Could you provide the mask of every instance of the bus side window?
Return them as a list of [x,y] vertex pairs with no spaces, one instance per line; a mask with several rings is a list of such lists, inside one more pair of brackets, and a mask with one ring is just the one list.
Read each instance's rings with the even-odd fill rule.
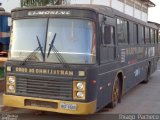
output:
[[128,21],[127,21],[123,19],[119,19],[118,17],[117,22],[117,36],[118,44],[128,44],[129,43],[128,39],[129,35],[128,30]]
[[138,25],[138,40],[139,44],[144,44],[145,42],[144,31],[144,27],[142,25]]
[[150,39],[150,35],[149,32],[150,34],[150,29],[147,27],[145,27],[145,42],[146,44],[150,44],[151,43]]
[[158,41],[158,33],[156,29],[155,31],[155,42],[157,45]]
[[103,43],[104,47],[106,45],[114,44],[114,27],[109,25],[106,26],[102,29],[104,29],[103,32]]
[[141,28],[142,41],[143,45],[145,42],[145,29],[143,25]]
[[138,37],[138,25],[137,24],[133,24],[133,39],[135,44],[139,44]]
[[154,44],[155,42],[155,33],[153,29],[150,29],[150,34],[151,44]]
[[[160,33],[158,33],[158,44],[160,44]],[[160,32],[160,31],[159,30],[159,32]]]
[[158,44],[160,44],[160,30],[156,31],[158,32]]

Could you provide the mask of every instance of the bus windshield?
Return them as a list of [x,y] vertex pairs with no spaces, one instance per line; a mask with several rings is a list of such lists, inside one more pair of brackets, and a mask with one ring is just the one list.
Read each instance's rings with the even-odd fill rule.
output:
[[[87,64],[91,64],[95,63],[96,55],[95,24],[94,22],[88,20],[78,19],[70,19],[48,18],[50,19],[44,18],[41,18],[37,19],[28,19],[14,20],[13,23],[13,30],[11,38],[11,43],[10,54],[11,52],[9,59],[12,60],[24,61],[28,56],[34,52],[35,52],[35,49],[39,46],[38,43],[42,46],[42,48],[44,55],[40,54],[43,52],[37,51],[30,59],[26,59],[29,61],[44,62],[51,62],[58,63],[60,62],[57,57],[57,53],[68,63]],[[51,48],[51,44],[53,44],[52,50],[48,50]],[[38,37],[38,42],[36,41]],[[53,50],[56,49],[56,51]],[[54,43],[53,41],[54,38]]]

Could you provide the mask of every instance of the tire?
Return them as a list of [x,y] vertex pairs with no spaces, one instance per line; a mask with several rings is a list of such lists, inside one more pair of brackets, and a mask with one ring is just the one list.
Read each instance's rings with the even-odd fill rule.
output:
[[149,81],[150,74],[151,66],[150,62],[148,63],[147,74],[145,80],[142,81],[142,83],[147,84]]
[[114,82],[114,85],[113,86],[111,99],[112,99],[111,103],[109,105],[110,108],[115,108],[117,104],[121,101],[121,92],[120,81],[118,77],[117,76]]

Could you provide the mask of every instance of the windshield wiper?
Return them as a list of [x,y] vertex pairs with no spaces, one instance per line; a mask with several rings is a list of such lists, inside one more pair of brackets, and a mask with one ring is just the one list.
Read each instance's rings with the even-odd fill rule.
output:
[[53,46],[56,36],[56,32],[55,34],[50,44],[49,43],[50,46],[47,57],[48,58],[52,49],[54,45]]
[[44,53],[42,48],[43,48],[41,45],[40,41],[39,40],[38,36],[36,36],[37,40],[39,46],[25,58],[25,60],[20,64],[23,65],[31,58],[33,57],[38,53],[36,52],[40,50],[42,55],[42,57],[44,62]]
[[56,56],[60,63],[62,63],[65,68],[70,68],[70,67],[67,63],[63,57],[59,52],[55,46],[54,45],[55,40],[56,36],[56,32],[51,42],[51,44],[49,44],[50,46],[47,57],[48,58],[50,54],[51,50],[55,53]]

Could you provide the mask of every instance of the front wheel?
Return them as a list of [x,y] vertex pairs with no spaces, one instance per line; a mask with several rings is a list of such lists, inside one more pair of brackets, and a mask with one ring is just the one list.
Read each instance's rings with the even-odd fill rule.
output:
[[117,105],[120,100],[121,96],[120,91],[120,82],[117,76],[116,79],[114,82],[113,88],[112,91],[112,100],[109,106],[109,107],[113,108]]

